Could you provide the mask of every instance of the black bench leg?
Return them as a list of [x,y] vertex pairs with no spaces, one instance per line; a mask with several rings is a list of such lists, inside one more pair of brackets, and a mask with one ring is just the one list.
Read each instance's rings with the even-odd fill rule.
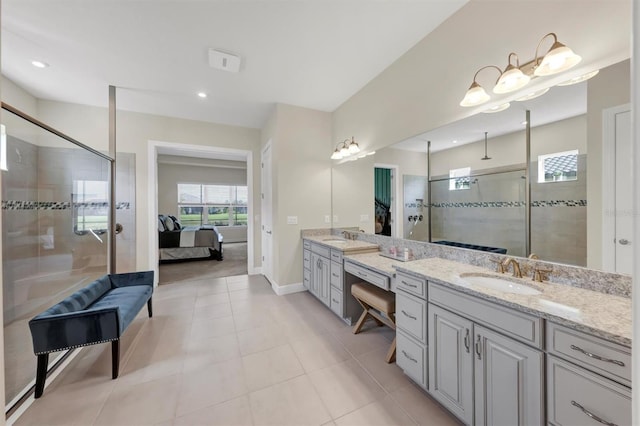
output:
[[152,299],[153,298],[150,298],[147,303],[148,313],[149,318],[151,318],[153,316]]
[[35,390],[35,394],[34,396],[36,399],[41,397],[44,390],[47,373],[48,362],[49,354],[42,354],[37,356],[37,370]]
[[118,377],[119,373],[119,366],[120,350],[119,339],[117,339],[112,341],[112,379],[116,379]]

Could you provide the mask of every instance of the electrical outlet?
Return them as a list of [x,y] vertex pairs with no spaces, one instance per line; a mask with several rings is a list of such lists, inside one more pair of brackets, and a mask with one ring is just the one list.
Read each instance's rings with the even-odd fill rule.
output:
[[324,218],[324,223],[329,224],[331,222],[330,217],[330,215],[325,215]]
[[360,221],[363,222],[368,222],[369,220],[369,215],[367,214],[361,214],[360,217]]
[[298,217],[296,216],[287,216],[287,224],[292,225],[297,225],[298,223]]

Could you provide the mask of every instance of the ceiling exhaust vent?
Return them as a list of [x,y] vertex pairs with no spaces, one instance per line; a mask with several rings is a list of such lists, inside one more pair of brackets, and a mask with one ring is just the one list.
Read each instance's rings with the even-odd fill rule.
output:
[[210,67],[218,69],[235,73],[239,72],[240,67],[241,63],[241,57],[237,55],[230,53],[210,48],[208,52],[209,63]]

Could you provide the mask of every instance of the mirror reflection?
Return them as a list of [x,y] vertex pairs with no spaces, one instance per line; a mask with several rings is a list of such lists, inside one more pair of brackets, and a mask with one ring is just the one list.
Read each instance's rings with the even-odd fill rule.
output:
[[[349,222],[337,222],[333,226],[358,226],[367,232],[375,233],[375,217],[379,216],[379,200],[370,194],[378,194],[374,170],[380,163],[396,165],[400,188],[397,192],[397,203],[390,202],[389,209],[399,238],[466,246],[472,245],[484,250],[516,256],[534,255],[544,260],[624,273],[631,273],[630,255],[625,261],[625,234],[616,235],[616,230],[625,227],[612,213],[616,198],[609,195],[618,191],[618,202],[624,199],[624,176],[616,176],[615,160],[610,167],[604,162],[609,156],[608,146],[623,142],[607,140],[607,128],[625,127],[624,107],[630,100],[623,93],[629,86],[629,60],[604,68],[590,80],[567,86],[555,86],[542,96],[520,102],[512,102],[510,108],[492,114],[480,113],[461,121],[424,133],[381,150],[366,159],[335,165],[333,186],[334,218],[353,211]],[[530,151],[527,159],[526,138],[526,110],[530,110]],[[346,191],[341,179],[356,177],[357,187]],[[371,221],[363,223],[367,210],[375,212]],[[530,187],[530,202],[527,202],[527,181]],[[430,140],[430,157],[426,152]],[[527,165],[530,177],[526,181]]]

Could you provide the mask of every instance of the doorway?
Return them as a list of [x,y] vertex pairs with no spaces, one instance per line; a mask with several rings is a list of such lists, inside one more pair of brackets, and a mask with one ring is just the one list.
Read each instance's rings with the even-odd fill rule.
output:
[[613,272],[631,274],[633,269],[633,249],[632,245],[633,225],[633,171],[631,111],[630,104],[620,106],[607,109],[603,111],[603,238],[603,270]]
[[273,285],[273,250],[272,197],[272,161],[271,140],[269,140],[262,152],[261,159],[261,211],[262,225],[261,229],[262,249],[262,273]]
[[399,235],[397,215],[400,210],[398,195],[399,191],[398,185],[400,181],[397,179],[398,173],[398,165],[374,164],[374,199],[375,209],[374,213],[375,229],[376,234],[395,237]]
[[154,141],[149,141],[148,154],[148,168],[147,172],[148,186],[148,207],[147,218],[149,238],[148,257],[149,269],[155,271],[156,286],[159,278],[158,231],[158,155],[170,155],[180,157],[204,158],[221,160],[246,161],[247,203],[247,250],[246,269],[249,274],[256,274],[256,270],[254,262],[254,227],[253,223],[254,211],[253,195],[255,190],[253,186],[253,153],[250,151],[225,148]]

